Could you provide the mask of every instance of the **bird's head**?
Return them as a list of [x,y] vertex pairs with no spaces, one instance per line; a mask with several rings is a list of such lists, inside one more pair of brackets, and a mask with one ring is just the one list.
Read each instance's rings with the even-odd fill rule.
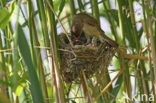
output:
[[71,30],[71,34],[74,38],[76,40],[80,39],[80,38],[82,31],[82,27],[80,23],[74,23],[72,26]]

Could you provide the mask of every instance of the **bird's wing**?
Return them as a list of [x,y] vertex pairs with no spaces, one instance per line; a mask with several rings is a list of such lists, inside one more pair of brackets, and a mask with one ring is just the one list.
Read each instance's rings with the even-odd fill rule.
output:
[[89,24],[90,25],[100,27],[100,26],[96,19],[92,17],[85,13],[80,13],[76,15],[78,16],[76,17],[81,18],[82,22],[85,23]]
[[98,27],[100,27],[100,26],[96,19],[90,16],[86,15],[86,19],[85,17],[84,22],[89,24],[90,25]]

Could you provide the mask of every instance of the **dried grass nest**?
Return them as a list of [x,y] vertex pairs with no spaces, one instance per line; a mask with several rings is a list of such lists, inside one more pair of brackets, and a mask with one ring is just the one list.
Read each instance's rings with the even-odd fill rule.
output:
[[61,33],[58,37],[59,48],[60,52],[61,60],[61,73],[62,77],[65,82],[70,83],[74,81],[75,82],[79,82],[80,80],[81,73],[83,70],[85,74],[87,78],[88,78],[92,77],[95,73],[100,71],[102,69],[107,69],[107,68],[109,65],[112,58],[115,54],[116,50],[118,47],[114,47],[107,42],[106,41],[103,43],[99,43],[96,47],[81,45],[75,45],[73,48],[70,44],[65,34],[63,33]]

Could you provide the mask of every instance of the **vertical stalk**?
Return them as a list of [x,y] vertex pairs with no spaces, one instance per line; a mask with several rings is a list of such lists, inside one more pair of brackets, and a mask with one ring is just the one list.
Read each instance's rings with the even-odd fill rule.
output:
[[[60,102],[59,95],[57,84],[55,70],[54,62],[53,58],[49,57],[49,61],[50,63],[49,64],[50,66],[51,78],[52,76],[51,80],[51,84],[52,88],[54,91],[55,95],[55,99],[56,103],[60,103],[59,100]],[[53,92],[53,91],[52,90],[52,92]],[[53,97],[53,96],[52,95],[52,97]]]
[[100,18],[98,5],[98,1],[96,0],[90,0],[92,7],[92,13],[94,17],[95,17],[98,22],[99,24],[100,22]]
[[85,9],[81,0],[77,0],[79,7],[80,12],[81,12]]
[[[92,8],[92,13],[94,18],[95,16],[95,18],[98,22],[100,25],[100,18],[98,5],[98,1],[96,0],[90,0]],[[100,83],[103,85],[102,87],[106,86],[110,80],[109,74],[108,73],[108,69],[107,68],[102,68],[103,70],[102,69],[101,74],[105,73],[106,72],[106,75],[98,77],[97,76],[98,79],[96,80],[100,80],[102,78],[107,79],[103,82]],[[107,93],[105,93],[103,94],[104,98],[104,101],[107,102],[109,101],[109,97]],[[96,85],[94,88],[93,95],[95,95],[95,92],[99,90],[99,87],[98,89]],[[111,88],[112,89],[111,87],[108,91],[110,92]],[[105,70],[103,69],[107,69]],[[102,71],[106,71],[104,72]]]
[[[130,9],[131,19],[133,29],[134,37],[136,45],[137,53],[139,53],[140,45],[138,37],[138,35],[136,27],[136,23],[134,13],[133,5],[133,1],[132,0],[128,0],[129,5]],[[147,94],[149,96],[148,92],[149,94],[148,89],[148,83],[144,81],[146,80],[142,79],[143,82],[141,82],[145,84],[143,84],[144,88],[144,94]],[[143,61],[141,61],[140,67],[142,70],[143,71],[139,71],[141,75],[144,74],[142,75],[146,75],[146,70],[145,70]]]
[[[28,19],[29,25],[30,34],[31,42],[31,48],[34,52],[34,48],[33,50],[34,47],[34,44],[38,46],[40,46],[37,35],[37,32],[34,20],[34,16],[33,15],[34,11],[33,7],[32,2],[31,0],[28,0],[28,10],[29,16],[28,14],[29,18],[29,21]],[[37,51],[37,56],[38,54],[37,58],[39,58],[39,60],[37,59],[39,62],[38,61],[39,67],[39,72],[41,79],[41,83],[45,98],[46,98],[46,103],[49,103],[48,97],[48,93],[47,89],[46,80],[44,74],[44,69],[42,64],[43,64],[40,52],[40,49],[35,50]],[[34,40],[33,38],[34,36]]]
[[[145,15],[145,7],[144,0],[142,0],[142,5],[143,11],[144,21],[142,23],[144,32],[146,33],[147,44],[150,45],[149,36],[149,31],[147,25],[148,27],[147,19]],[[156,100],[155,90],[154,83],[154,75],[152,65],[152,60],[149,60],[149,62],[150,73],[152,84],[152,88],[154,96],[154,100]],[[151,51],[149,45],[148,48],[148,57],[151,58]]]
[[[156,10],[155,12],[156,8],[156,1],[154,1],[153,11],[153,15],[155,19],[156,17]],[[155,45],[156,47],[156,22],[154,22],[154,35]]]
[[147,0],[147,4],[149,8],[147,10],[148,14],[147,12],[148,21],[148,25],[149,29],[148,27],[149,31],[149,36],[151,43],[151,44],[152,58],[154,67],[155,81],[156,79],[156,53],[154,41],[153,31],[152,26],[153,24],[152,23],[151,17],[152,18],[151,10],[152,12],[150,2],[151,1]]
[[140,47],[138,40],[138,33],[137,32],[135,19],[133,7],[133,0],[128,0],[129,4],[130,12],[131,16],[129,17],[131,17],[131,21],[133,30],[134,40],[135,38],[136,48],[138,52]]
[[125,41],[124,29],[123,18],[122,10],[122,6],[120,2],[123,2],[120,0],[118,2],[118,8],[120,9],[118,9],[119,23],[120,30],[122,42],[124,44],[126,44]]
[[45,39],[45,46],[50,47],[50,42],[48,33],[47,20],[45,10],[47,9],[44,7],[44,3],[43,0],[36,0],[38,9],[39,11],[39,15],[41,23],[42,31],[43,35],[44,33]]
[[117,39],[118,41],[118,37],[117,32],[115,27],[116,27],[114,23],[111,18],[111,17],[108,12],[107,6],[106,5],[104,1],[103,4],[103,5],[106,11],[106,16],[110,24],[112,33],[114,36],[116,41]]
[[81,82],[83,89],[84,94],[86,99],[86,103],[93,103],[89,90],[89,88],[86,76],[85,75],[84,71],[82,71],[81,76]]
[[54,66],[54,68],[56,76],[57,84],[57,88],[58,90],[60,103],[65,103],[64,98],[63,89],[63,85],[60,75],[60,71],[59,73],[60,67],[58,61],[58,55],[57,57],[58,54],[56,44],[55,37],[55,33],[53,32],[52,36],[51,40],[52,38],[52,51]]
[[[122,10],[124,10],[122,8],[124,4],[124,1],[120,0],[118,0],[118,6],[119,10],[118,8],[119,23],[121,36],[122,44],[126,45],[125,39],[125,35],[126,29],[125,30],[126,23],[124,23],[126,19],[125,15]],[[130,79],[129,70],[127,69],[125,69],[125,72],[123,72],[124,88],[125,93],[127,93],[129,98],[133,97],[131,95],[131,86]],[[119,55],[120,59],[120,63],[121,67],[122,68],[128,68],[127,64],[122,57],[122,52],[126,52],[127,51],[123,51],[119,54],[120,56]],[[126,103],[129,102],[131,101],[128,101],[126,98],[125,101]]]
[[72,19],[76,13],[76,10],[74,0],[69,0],[69,4],[71,12],[70,23],[69,21],[70,26],[71,24]]
[[[1,82],[3,80],[5,80],[6,76],[6,69],[5,62],[4,53],[2,53],[4,52],[0,53],[0,78]],[[7,94],[7,87],[5,85],[1,84],[0,85],[1,90],[6,96]],[[0,50],[2,50],[3,49],[2,44],[2,39],[0,36]],[[1,32],[0,35],[1,37]]]
[[34,45],[33,38],[33,34],[32,21],[32,19],[31,21],[33,13],[32,10],[33,12],[32,8],[33,6],[31,4],[31,0],[28,0],[28,6],[27,4],[28,8],[28,16],[29,16],[28,20],[29,30],[30,44],[30,48],[32,57],[33,63],[36,68],[37,65],[37,61],[36,56],[35,53],[36,55],[33,45]]
[[[3,51],[1,54],[0,52],[0,80],[8,82],[6,81],[8,81],[7,72],[8,74],[8,69],[11,69],[12,71],[12,55],[6,56],[5,58],[4,53]],[[11,40],[12,39],[8,40],[5,38],[9,38],[10,34],[12,36],[13,33],[12,32],[11,26],[10,25],[10,21],[9,23],[5,30],[1,32],[5,33],[4,34],[4,38],[1,34],[0,32],[0,50],[4,49],[5,48],[10,48],[11,46]],[[1,88],[3,93],[7,96],[7,97],[12,99],[12,95],[13,94],[9,95],[9,91],[8,86],[2,83],[2,85],[0,85]],[[0,3],[1,8],[4,8],[5,6],[5,0],[1,0]],[[2,36],[4,39],[5,43],[5,47],[2,46]],[[6,66],[6,63],[7,61],[9,66]],[[6,36],[8,37],[5,37]]]
[[72,18],[76,13],[75,5],[74,0],[69,0],[69,2],[71,13]]
[[[52,93],[54,89],[55,97],[55,99],[56,103],[59,103],[60,102],[58,89],[57,85],[56,76],[55,68],[54,64],[55,66],[53,56],[50,56],[49,59],[49,64],[51,76],[52,77],[51,80]],[[48,22],[49,27],[50,35],[51,40],[53,37],[52,36],[55,31],[55,34],[57,34],[56,31],[57,33],[56,26],[55,17],[53,13],[51,13],[50,7],[49,7],[47,3],[46,2],[47,12],[49,23]],[[50,6],[53,6],[53,2],[51,1],[48,2],[52,5]],[[53,53],[53,52],[51,49],[49,52]],[[53,94],[52,97],[53,99]]]
[[[56,74],[55,75],[57,82],[56,81],[57,86],[57,90],[58,92],[59,102],[57,103],[65,103],[64,97],[63,84],[60,73],[60,67],[59,62],[60,64],[58,55],[57,40],[57,34],[55,30],[55,24],[56,26],[55,21],[55,16],[59,17],[56,15],[54,15],[54,13],[57,14],[53,11],[52,10],[53,14],[51,16],[49,15],[50,24],[52,24],[50,27],[50,33],[51,41],[51,45],[52,57],[54,58],[52,58],[54,66],[54,71],[52,71]],[[50,2],[47,0],[47,2],[46,2],[49,7],[49,9],[53,9],[53,3],[52,1]]]
[[[35,51],[37,51],[37,53],[39,60],[39,64],[38,62],[39,65],[40,73],[43,84],[42,83],[43,87],[44,93],[46,100],[45,98],[46,102],[47,103],[49,103],[49,99],[48,94],[46,80],[43,66],[43,62],[41,56],[41,52],[39,48]],[[40,44],[38,40],[36,27],[35,24],[34,17],[32,17],[32,24],[34,35],[35,41],[35,45],[40,46]]]
[[[5,62],[4,53],[3,51],[1,54],[0,52],[0,80],[2,80],[6,77],[4,75],[7,73],[3,70],[6,70],[5,66]],[[7,94],[6,89],[6,87],[2,84],[1,83],[0,87],[2,91],[5,95]],[[2,43],[2,36],[0,31],[0,50],[3,50]],[[0,1],[0,5],[2,8],[6,5],[4,5],[4,1],[2,0]]]
[[[99,24],[100,24],[100,17],[98,5],[98,1],[96,0],[90,0],[92,8],[92,13],[94,17],[95,17]],[[107,79],[103,82],[100,83],[104,86],[101,87],[104,87],[109,83],[110,79],[110,77],[108,73],[108,69],[106,68],[102,68],[103,70],[102,69],[101,74],[103,75],[103,73],[107,73],[103,76],[101,76],[96,77],[99,78],[97,79],[101,81],[101,78]],[[106,93],[104,93],[103,96],[104,96],[104,100],[106,103],[109,102],[109,98],[110,98],[108,94]],[[93,91],[93,95],[95,95],[95,92],[98,91],[99,88],[97,88],[97,85],[96,85]],[[108,90],[108,92],[111,92],[112,88],[111,86]]]

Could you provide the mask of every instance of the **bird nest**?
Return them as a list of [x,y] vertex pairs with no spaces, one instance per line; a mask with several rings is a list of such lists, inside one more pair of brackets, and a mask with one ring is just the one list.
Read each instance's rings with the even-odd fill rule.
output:
[[111,60],[115,53],[118,46],[115,47],[111,45],[107,42],[106,41],[103,43],[98,43],[98,45],[94,47],[93,46],[77,45],[76,45],[72,47],[69,42],[65,34],[60,34],[58,38],[59,42],[59,47],[61,59],[61,73],[62,77],[65,82],[70,83],[73,81],[78,82],[80,79],[81,73],[83,70],[85,74],[87,78],[88,78],[92,77],[94,73],[100,72],[101,69],[107,69],[107,68],[109,65]]

